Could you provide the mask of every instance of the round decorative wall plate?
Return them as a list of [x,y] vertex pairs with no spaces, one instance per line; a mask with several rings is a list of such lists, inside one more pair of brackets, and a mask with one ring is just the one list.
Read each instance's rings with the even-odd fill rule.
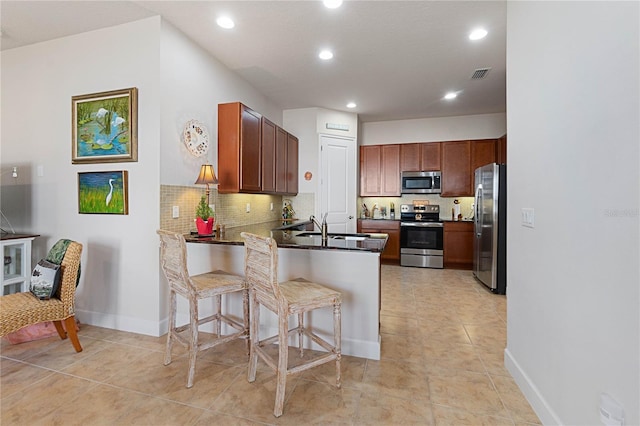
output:
[[205,155],[209,148],[209,136],[206,127],[200,122],[196,120],[190,120],[185,125],[183,135],[184,144],[191,154],[198,157]]

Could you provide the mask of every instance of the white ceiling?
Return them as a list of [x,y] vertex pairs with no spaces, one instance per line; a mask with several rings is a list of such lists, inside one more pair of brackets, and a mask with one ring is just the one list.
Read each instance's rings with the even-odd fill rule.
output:
[[[337,10],[326,9],[319,0],[281,1],[12,1],[1,0],[0,4],[1,50],[8,49],[137,20],[159,14],[247,81],[283,109],[318,107],[357,113],[362,122],[506,112],[506,1],[347,1]],[[223,30],[214,23],[220,13],[229,13],[237,24],[233,30]],[[467,39],[468,33],[480,25],[490,32],[485,39],[473,42]],[[325,63],[316,57],[319,49],[329,46],[334,52],[334,59]],[[471,80],[471,76],[477,68],[492,68],[484,79]],[[446,91],[460,91],[458,98],[452,101],[442,101]],[[348,101],[357,102],[357,108],[349,111],[345,106]]]

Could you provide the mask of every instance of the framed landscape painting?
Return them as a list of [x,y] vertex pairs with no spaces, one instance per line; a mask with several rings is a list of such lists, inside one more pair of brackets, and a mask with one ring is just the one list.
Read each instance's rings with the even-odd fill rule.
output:
[[127,171],[104,171],[102,172],[78,172],[78,191],[79,213],[84,214],[113,214],[128,215],[128,175]]
[[72,164],[89,163],[130,162],[137,161],[137,88],[129,88],[120,90],[82,95],[72,97]]

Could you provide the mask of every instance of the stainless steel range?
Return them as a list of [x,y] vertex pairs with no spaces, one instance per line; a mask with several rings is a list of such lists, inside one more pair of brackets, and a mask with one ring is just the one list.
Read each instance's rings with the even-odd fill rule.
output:
[[443,224],[439,217],[440,205],[434,205],[414,203],[401,205],[401,221],[400,244],[401,259],[399,263],[403,266],[409,266],[431,268],[443,268]]

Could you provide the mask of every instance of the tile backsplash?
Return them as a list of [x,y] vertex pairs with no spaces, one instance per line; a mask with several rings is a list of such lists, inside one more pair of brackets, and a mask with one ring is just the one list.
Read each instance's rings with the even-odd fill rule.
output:
[[473,217],[473,209],[474,197],[469,197],[445,198],[438,195],[430,194],[424,195],[415,194],[411,195],[405,195],[401,197],[358,197],[358,217],[362,217],[362,203],[366,204],[370,212],[375,203],[380,207],[387,207],[387,219],[389,216],[389,206],[392,201],[395,205],[396,220],[400,218],[400,204],[413,204],[414,200],[426,200],[431,204],[440,205],[440,219],[449,220],[452,218],[452,211],[456,198],[460,203],[460,212],[465,220]]
[[[214,206],[216,223],[225,224],[227,228],[245,225],[274,221],[282,218],[283,200],[291,200],[297,218],[306,219],[314,212],[314,194],[301,194],[291,197],[287,196],[256,194],[219,194],[217,190],[211,189],[209,203]],[[167,230],[182,233],[187,233],[195,229],[195,210],[201,196],[205,195],[205,188],[195,186],[161,185],[160,192],[160,228]],[[174,205],[179,207],[179,218],[173,218],[172,214]],[[248,203],[251,211],[246,212]],[[273,210],[270,209],[273,203]]]
[[[219,194],[217,190],[212,189],[210,194],[209,201],[215,208],[216,223],[225,224],[228,228],[233,227],[279,220],[282,216],[282,209],[284,200],[290,200],[297,219],[306,220],[315,212],[315,193],[300,193],[295,196],[288,196],[253,194]],[[205,194],[205,189],[198,186],[161,185],[160,210],[160,225],[162,229],[183,233],[187,233],[195,229],[195,210],[201,196]],[[431,204],[440,205],[440,219],[450,220],[455,198],[460,201],[460,211],[464,219],[472,217],[473,213],[472,206],[474,201],[473,197],[444,198],[437,195],[406,195],[402,197],[358,197],[357,216],[361,217],[362,203],[366,204],[370,211],[374,204],[387,208],[387,219],[391,202],[395,203],[396,219],[400,219],[400,204],[411,204],[416,200],[427,200]],[[179,207],[179,218],[173,218],[172,214],[174,205]],[[250,212],[246,212],[246,205],[250,204]],[[273,210],[270,209],[273,202]]]

